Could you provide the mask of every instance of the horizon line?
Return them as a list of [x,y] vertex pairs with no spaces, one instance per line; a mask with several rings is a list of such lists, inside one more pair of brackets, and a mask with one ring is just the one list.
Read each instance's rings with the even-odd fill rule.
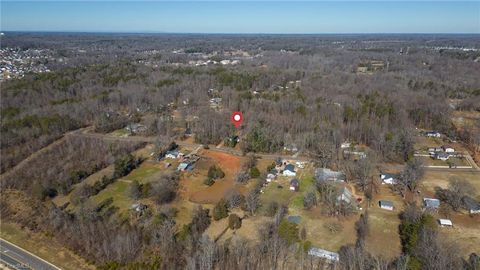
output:
[[0,30],[1,33],[67,33],[90,34],[168,34],[201,35],[480,35],[480,32],[350,32],[303,32],[305,33],[287,32],[282,33],[276,32],[178,32],[156,31],[96,31],[74,30]]

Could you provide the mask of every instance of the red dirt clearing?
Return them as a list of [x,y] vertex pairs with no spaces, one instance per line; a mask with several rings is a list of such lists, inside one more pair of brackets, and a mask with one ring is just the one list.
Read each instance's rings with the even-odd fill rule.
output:
[[202,156],[206,157],[211,159],[212,164],[220,167],[225,173],[225,177],[215,182],[212,186],[203,188],[203,189],[193,193],[190,197],[190,201],[197,203],[206,204],[212,204],[216,203],[225,196],[226,193],[232,189],[235,189],[243,194],[246,190],[245,186],[237,185],[234,180],[235,174],[241,169],[242,158],[224,153],[206,150],[202,152]]

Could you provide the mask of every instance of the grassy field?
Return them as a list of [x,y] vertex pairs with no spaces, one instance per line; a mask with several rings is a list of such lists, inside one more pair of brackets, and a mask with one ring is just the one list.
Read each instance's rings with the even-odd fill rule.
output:
[[89,264],[83,259],[64,247],[52,238],[39,233],[28,231],[19,227],[17,224],[2,222],[0,225],[0,236],[4,239],[48,261],[55,265],[67,270],[80,270],[95,269],[95,266]]
[[130,132],[128,131],[124,128],[120,129],[119,129],[112,132],[110,134],[114,136],[121,137],[125,137],[130,136]]
[[452,165],[459,166],[471,166],[468,161],[464,158],[458,157],[452,157],[445,161],[440,160],[429,157],[420,157],[424,164],[428,166],[448,166]]
[[[480,172],[473,172],[457,171],[453,170],[449,171],[437,171],[427,170],[421,182],[420,186],[420,190],[425,193],[430,195],[434,194],[435,187],[448,188],[449,180],[454,177],[465,180],[472,184],[475,188],[477,194],[480,194]],[[477,195],[478,199],[480,199],[480,195]]]
[[[366,247],[368,251],[375,255],[381,255],[388,258],[393,258],[400,255],[401,251],[401,245],[398,233],[398,227],[400,224],[399,213],[403,210],[404,204],[403,199],[397,194],[393,193],[388,185],[380,185],[378,194],[375,194],[371,204],[368,208],[369,218],[369,233],[366,239]],[[378,204],[378,200],[386,200],[394,202],[394,210],[392,211],[381,209]],[[384,240],[388,238],[388,242]]]
[[[457,212],[449,212],[448,216],[441,210],[434,216],[437,218],[446,218],[451,219],[454,225],[453,228],[439,228],[440,234],[444,237],[445,241],[457,244],[458,245],[460,254],[467,256],[472,252],[480,253],[480,215],[469,216],[465,211]],[[476,199],[480,200],[480,172],[473,172],[451,171],[452,172],[427,171],[421,183],[420,189],[422,194],[420,197],[435,197],[435,187],[448,188],[449,180],[454,177],[468,181],[475,189]]]

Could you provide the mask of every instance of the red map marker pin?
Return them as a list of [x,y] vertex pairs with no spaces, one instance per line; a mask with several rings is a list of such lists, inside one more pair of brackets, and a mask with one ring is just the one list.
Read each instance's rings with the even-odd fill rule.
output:
[[242,112],[233,112],[231,115],[231,120],[237,129],[240,126],[243,121],[243,116]]

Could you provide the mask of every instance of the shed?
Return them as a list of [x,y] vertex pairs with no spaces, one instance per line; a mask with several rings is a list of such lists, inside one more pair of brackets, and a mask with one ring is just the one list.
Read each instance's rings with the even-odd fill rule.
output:
[[384,200],[380,200],[379,203],[380,208],[388,210],[393,211],[394,207],[394,205],[392,201]]
[[448,219],[438,219],[438,221],[441,227],[452,227],[453,225],[452,221]]

